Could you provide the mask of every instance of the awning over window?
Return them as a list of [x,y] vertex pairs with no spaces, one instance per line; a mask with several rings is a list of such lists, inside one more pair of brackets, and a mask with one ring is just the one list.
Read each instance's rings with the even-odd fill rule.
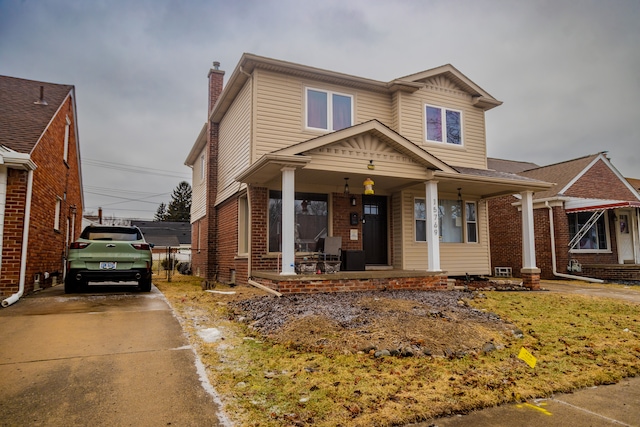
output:
[[640,201],[605,200],[601,199],[573,199],[565,202],[565,211],[568,213],[602,210],[625,208],[640,208]]

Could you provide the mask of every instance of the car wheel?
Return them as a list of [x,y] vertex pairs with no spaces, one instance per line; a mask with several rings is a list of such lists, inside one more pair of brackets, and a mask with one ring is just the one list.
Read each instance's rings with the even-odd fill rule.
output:
[[142,278],[144,279],[140,279],[138,283],[138,287],[141,292],[150,292],[151,290],[152,282],[151,278],[146,279]]

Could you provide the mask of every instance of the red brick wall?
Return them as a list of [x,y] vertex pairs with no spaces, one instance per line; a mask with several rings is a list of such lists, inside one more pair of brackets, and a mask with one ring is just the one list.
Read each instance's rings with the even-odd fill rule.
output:
[[308,293],[331,292],[347,292],[377,290],[447,290],[447,276],[433,275],[435,276],[409,277],[385,278],[356,278],[330,279],[324,278],[316,280],[286,278],[276,281],[263,278],[256,279],[256,281],[269,288],[282,293]]
[[[333,193],[332,197],[333,203],[332,209],[333,215],[333,235],[342,237],[342,250],[362,250],[362,224],[360,220],[358,221],[358,225],[354,226],[350,224],[350,213],[356,212],[359,219],[363,216],[362,207],[362,196],[359,194],[355,194]],[[358,240],[350,240],[350,229],[358,229]],[[352,196],[356,198],[356,206],[351,206],[350,201]]]
[[255,187],[251,186],[248,193],[249,198],[251,221],[250,228],[251,226],[251,255],[251,265],[253,270],[276,270],[278,260],[272,257],[268,258],[263,255],[267,253],[268,247],[268,238],[267,234],[268,224],[268,189],[263,187]]
[[[521,212],[510,204],[516,199],[511,196],[493,199],[489,203],[491,259],[492,267],[511,267],[514,276],[519,278],[522,264]],[[617,246],[614,229],[615,225],[612,219],[612,215],[609,216],[609,222],[611,253],[570,253],[568,244],[570,240],[568,216],[562,207],[553,207],[553,214],[556,257],[556,268],[558,273],[568,273],[567,266],[572,258],[583,264],[617,264]],[[540,279],[552,279],[556,277],[553,273],[549,217],[548,208],[534,209],[534,225],[537,267],[541,270]]]
[[231,280],[231,271],[236,269],[235,259],[237,254],[238,244],[238,199],[234,197],[219,206],[217,214],[218,218],[218,231],[219,241],[217,246],[218,252],[216,257],[218,264],[218,281],[228,284]]
[[[33,183],[26,276],[25,281],[25,293],[33,292],[35,275],[40,274],[40,287],[47,287],[53,285],[54,277],[58,284],[62,282],[67,244],[67,236],[70,241],[79,235],[81,228],[82,204],[75,130],[75,120],[72,101],[69,97],[63,104],[40,140],[31,153],[31,158],[37,167],[33,174]],[[5,214],[5,238],[3,246],[2,274],[0,274],[0,292],[6,296],[16,292],[19,279],[19,253],[21,248],[25,201],[27,172],[21,171],[10,171],[8,187],[8,205]],[[71,121],[67,162],[63,161],[64,139],[67,115]],[[59,229],[54,231],[54,216],[57,197],[61,200],[59,223]],[[75,226],[74,230],[68,230],[67,220],[70,226]],[[50,278],[44,279],[44,272],[49,274]]]
[[565,192],[566,196],[589,198],[612,199],[619,200],[637,200],[627,187],[602,160],[599,160],[576,182]]

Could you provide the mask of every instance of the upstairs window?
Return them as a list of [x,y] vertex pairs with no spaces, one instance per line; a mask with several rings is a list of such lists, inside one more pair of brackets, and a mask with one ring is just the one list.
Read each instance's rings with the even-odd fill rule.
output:
[[319,129],[329,131],[337,131],[352,126],[353,122],[353,96],[333,92],[307,88],[306,91],[306,128]]
[[462,112],[454,110],[428,105],[425,108],[426,140],[430,142],[437,142],[458,145],[462,145],[463,141],[462,136]]

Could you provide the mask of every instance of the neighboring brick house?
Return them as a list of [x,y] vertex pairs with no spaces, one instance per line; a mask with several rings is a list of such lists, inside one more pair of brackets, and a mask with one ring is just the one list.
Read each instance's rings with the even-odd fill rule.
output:
[[[583,277],[601,280],[640,280],[640,195],[637,188],[632,185],[636,180],[624,178],[603,152],[543,167],[528,163],[489,159],[489,167],[499,171],[509,170],[522,176],[556,183],[550,190],[536,192],[533,198],[535,233],[536,261],[541,270],[541,278],[550,279],[561,277]],[[489,201],[489,213],[492,266],[497,267],[509,267],[517,277],[522,261],[522,240],[518,232],[520,225],[520,199],[516,196],[510,195]]]
[[[552,184],[486,168],[485,112],[502,104],[451,65],[445,65],[387,82],[383,82],[244,53],[225,86],[218,62],[209,73],[209,116],[184,163],[193,169],[191,222],[193,273],[213,281],[262,284],[282,292],[338,291],[383,288],[423,289],[446,287],[449,278],[491,273],[488,227],[487,200],[501,195],[517,193],[530,202],[534,192],[548,189]],[[339,237],[347,271],[336,274],[303,274],[302,265],[321,251],[324,237]],[[539,272],[536,265],[527,263],[523,268],[526,285],[537,286]],[[521,229],[525,240],[533,240],[532,208],[528,204],[524,211],[526,228]]]
[[4,307],[18,300],[22,294],[59,283],[63,280],[66,251],[69,243],[79,234],[82,221],[83,200],[75,92],[74,86],[50,83],[0,76],[0,294]]

